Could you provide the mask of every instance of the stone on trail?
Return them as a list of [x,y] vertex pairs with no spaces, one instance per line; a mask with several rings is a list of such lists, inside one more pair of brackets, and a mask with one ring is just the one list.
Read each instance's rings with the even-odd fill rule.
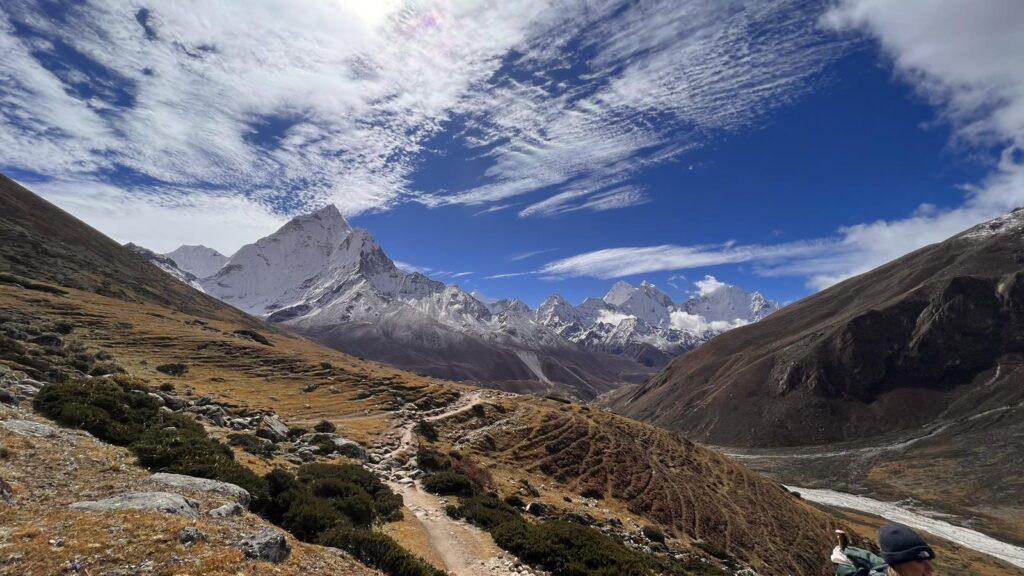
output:
[[73,509],[93,511],[137,510],[152,511],[183,516],[194,519],[198,518],[199,510],[199,503],[195,501],[177,494],[164,492],[131,492],[107,499],[96,501],[85,501],[73,503],[69,507]]
[[247,507],[250,502],[250,495],[248,491],[234,484],[213,480],[178,474],[162,473],[157,473],[150,476],[153,481],[178,488],[209,492],[214,492],[226,495],[233,498],[240,504]]

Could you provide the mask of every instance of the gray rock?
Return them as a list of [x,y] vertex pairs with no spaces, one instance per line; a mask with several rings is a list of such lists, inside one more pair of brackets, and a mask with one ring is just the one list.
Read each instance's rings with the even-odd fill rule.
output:
[[14,499],[13,489],[11,485],[2,479],[0,479],[0,502],[9,504],[13,503]]
[[339,454],[344,456],[363,461],[367,461],[368,458],[366,450],[359,444],[354,441],[345,438],[340,437],[333,439],[333,441]]
[[278,563],[284,561],[290,556],[291,548],[282,534],[270,528],[263,528],[256,533],[242,540],[240,544],[241,550],[247,559],[260,560]]
[[275,442],[282,442],[287,440],[290,431],[289,427],[282,422],[276,415],[272,416],[265,416],[260,423],[256,434],[261,437],[266,438]]
[[179,533],[179,542],[187,547],[190,547],[195,544],[202,542],[207,542],[208,540],[207,536],[202,532],[196,528],[192,527],[185,527]]
[[164,492],[131,492],[115,497],[97,501],[86,501],[73,503],[69,507],[73,509],[93,511],[136,510],[152,511],[178,515],[194,519],[198,518],[199,510],[199,503],[195,501],[177,494]]
[[165,399],[161,395],[151,392],[147,394],[147,395],[156,401],[157,405],[161,407],[165,405],[166,403]]
[[18,403],[17,398],[7,390],[0,389],[0,403],[4,404],[15,405]]
[[315,425],[314,430],[319,433],[334,433],[337,429],[335,425],[329,421],[323,420]]
[[233,498],[243,506],[248,506],[250,502],[250,494],[244,489],[234,484],[184,475],[164,473],[157,473],[150,476],[153,481],[178,488],[209,492],[214,492],[226,495]]
[[53,437],[57,435],[57,430],[48,425],[26,420],[8,420],[0,422],[0,425],[14,433],[23,436],[46,437]]
[[19,381],[19,385],[28,386],[40,391],[47,384],[30,378],[24,378]]
[[213,517],[222,518],[241,516],[245,510],[239,503],[232,503],[210,510],[208,514]]

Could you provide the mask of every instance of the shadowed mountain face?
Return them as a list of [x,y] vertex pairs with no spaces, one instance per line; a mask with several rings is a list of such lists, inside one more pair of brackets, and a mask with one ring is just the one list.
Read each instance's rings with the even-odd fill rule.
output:
[[133,302],[153,303],[191,314],[199,314],[256,325],[261,323],[215,299],[198,292],[181,282],[167,282],[168,275],[130,249],[120,245],[6,177],[0,174],[0,271]]
[[819,444],[865,438],[961,418],[1020,403],[1024,397],[1024,375],[1018,370],[1024,346],[1024,211],[1020,210],[976,227],[937,245],[932,245],[789,306],[758,323],[727,332],[693,352],[679,358],[646,383],[609,400],[615,410],[713,444],[735,446],[786,446]]

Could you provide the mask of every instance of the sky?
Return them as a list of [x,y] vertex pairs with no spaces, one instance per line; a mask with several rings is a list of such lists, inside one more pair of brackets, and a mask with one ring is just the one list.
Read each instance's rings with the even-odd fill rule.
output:
[[498,0],[226,0],[218,2],[0,0],[0,170],[113,238],[167,253],[182,244],[206,244],[228,255],[300,214],[334,202],[356,227],[367,228],[400,265],[493,297],[517,297],[535,306],[554,291],[574,301],[603,294],[616,280],[653,282],[678,301],[697,291],[708,275],[788,303],[1024,204],[1024,3],[1014,0],[765,0],[570,1]]

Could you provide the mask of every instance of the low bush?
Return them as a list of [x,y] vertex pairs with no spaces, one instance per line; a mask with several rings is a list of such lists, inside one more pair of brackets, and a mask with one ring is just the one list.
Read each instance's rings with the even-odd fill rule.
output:
[[430,422],[426,420],[419,420],[413,430],[419,435],[430,442],[436,442],[439,438],[438,432],[435,426]]
[[657,527],[648,525],[641,528],[642,535],[652,542],[665,543],[665,533]]
[[505,522],[491,531],[495,542],[527,563],[547,570],[554,576],[649,576],[651,571],[643,557],[594,529],[563,521],[551,521],[538,524],[531,524],[524,522]]
[[474,524],[489,531],[507,522],[522,522],[522,518],[518,510],[496,497],[489,495],[476,495],[462,500],[461,506],[455,507],[452,511],[448,511],[450,516],[461,519],[465,519]]
[[438,452],[425,447],[421,445],[418,449],[416,459],[418,466],[422,469],[428,472],[435,472],[451,469],[451,462],[449,457]]
[[157,419],[160,404],[154,399],[120,384],[106,380],[86,382],[70,382],[46,385],[34,399],[33,406],[39,412],[66,426],[80,428],[102,440],[116,445],[125,446],[137,441],[150,423]]
[[159,365],[155,368],[157,371],[171,376],[178,377],[182,376],[187,373],[189,369],[188,366],[182,363],[170,363]]
[[432,494],[443,495],[471,496],[477,489],[472,480],[463,474],[452,471],[442,471],[426,476],[423,480],[423,488]]
[[434,567],[425,561],[411,554],[403,548],[392,538],[384,534],[363,529],[356,529],[344,527],[337,527],[323,534],[319,540],[320,544],[344,550],[363,563],[380,570],[391,576],[446,576],[445,572]]

